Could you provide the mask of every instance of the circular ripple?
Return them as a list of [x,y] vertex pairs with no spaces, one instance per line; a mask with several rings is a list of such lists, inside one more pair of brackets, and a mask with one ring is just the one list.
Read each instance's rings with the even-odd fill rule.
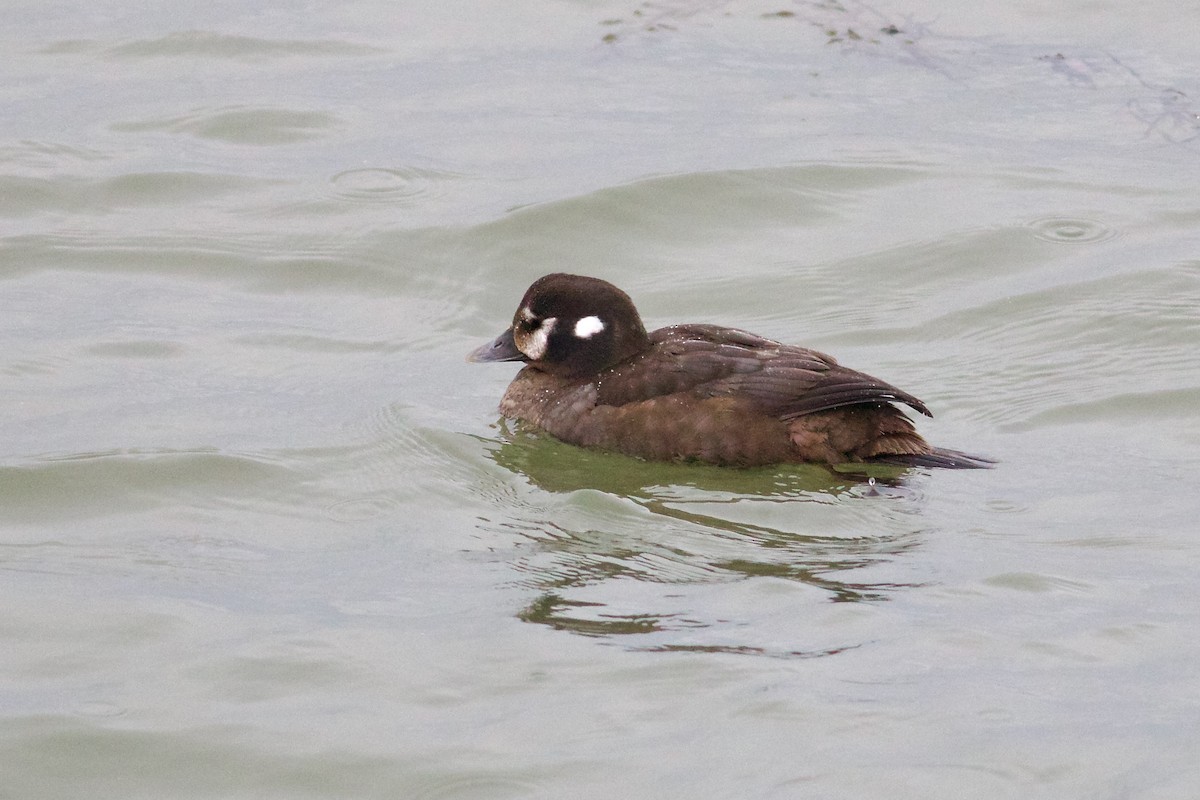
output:
[[336,174],[331,180],[335,194],[345,199],[363,202],[412,202],[431,194],[438,183],[454,177],[447,173],[416,168],[360,168]]
[[1047,218],[1032,221],[1028,224],[1036,238],[1051,242],[1073,244],[1092,243],[1109,239],[1116,235],[1114,230],[1096,221],[1076,218]]

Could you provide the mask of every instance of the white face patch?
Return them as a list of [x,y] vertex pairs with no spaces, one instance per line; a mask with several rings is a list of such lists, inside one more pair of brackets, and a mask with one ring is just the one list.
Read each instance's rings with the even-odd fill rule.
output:
[[537,328],[522,341],[518,342],[519,349],[531,360],[535,361],[540,360],[545,356],[549,343],[549,338],[558,322],[556,318],[551,317],[542,321],[541,325]]
[[574,329],[574,337],[582,339],[589,339],[596,334],[604,330],[605,326],[602,320],[598,317],[593,315],[581,318],[576,323]]
[[520,313],[521,317],[527,322],[532,323],[538,318],[529,307],[526,306],[521,308]]

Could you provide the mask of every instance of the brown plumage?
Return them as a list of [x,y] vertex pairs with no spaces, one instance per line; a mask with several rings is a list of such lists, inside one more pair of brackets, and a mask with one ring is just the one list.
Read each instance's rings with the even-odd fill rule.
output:
[[924,466],[989,467],[990,461],[930,446],[896,404],[905,404],[923,414],[931,415],[922,401],[888,383],[838,364],[832,357],[801,347],[782,344],[741,330],[702,324],[673,325],[647,334],[630,297],[610,283],[581,276],[553,274],[538,280],[528,289],[509,329],[494,342],[471,353],[472,361],[520,360],[528,362],[505,393],[499,409],[506,416],[525,420],[572,444],[608,449],[651,460],[692,460],[716,464],[744,466],[804,462],[877,462]]

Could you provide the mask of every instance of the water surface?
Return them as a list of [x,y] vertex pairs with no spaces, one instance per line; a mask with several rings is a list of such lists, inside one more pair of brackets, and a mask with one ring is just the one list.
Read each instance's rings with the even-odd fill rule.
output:
[[[1192,12],[1161,3],[1099,13],[1087,3],[996,8],[794,3],[561,3],[514,7],[164,5],[157,10],[65,3],[9,5],[0,107],[0,554],[1,768],[11,797],[878,797],[1192,797],[1198,774],[1196,469],[1200,466],[1200,97]],[[650,325],[717,321],[819,348],[917,394],[937,415],[919,424],[933,442],[997,457],[994,471],[853,474],[811,467],[747,470],[652,464],[576,449],[498,419],[495,409],[513,366],[465,364],[464,354],[502,329],[529,281],[555,269],[599,275],[630,291]]]

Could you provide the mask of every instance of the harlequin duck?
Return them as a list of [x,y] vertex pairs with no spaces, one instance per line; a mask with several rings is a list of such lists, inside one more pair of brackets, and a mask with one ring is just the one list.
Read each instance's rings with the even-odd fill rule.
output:
[[630,297],[613,284],[591,277],[557,273],[538,278],[527,290],[508,329],[494,341],[469,353],[468,361],[526,361],[500,402],[501,414],[531,423],[568,443],[611,450],[651,460],[694,461],[723,465],[747,466],[805,462],[866,463],[968,468],[991,466],[989,460],[930,446],[896,404],[903,404],[932,417],[923,401],[881,380],[839,365],[831,356],[801,347],[783,344],[741,330],[706,324],[669,325],[648,334]]

